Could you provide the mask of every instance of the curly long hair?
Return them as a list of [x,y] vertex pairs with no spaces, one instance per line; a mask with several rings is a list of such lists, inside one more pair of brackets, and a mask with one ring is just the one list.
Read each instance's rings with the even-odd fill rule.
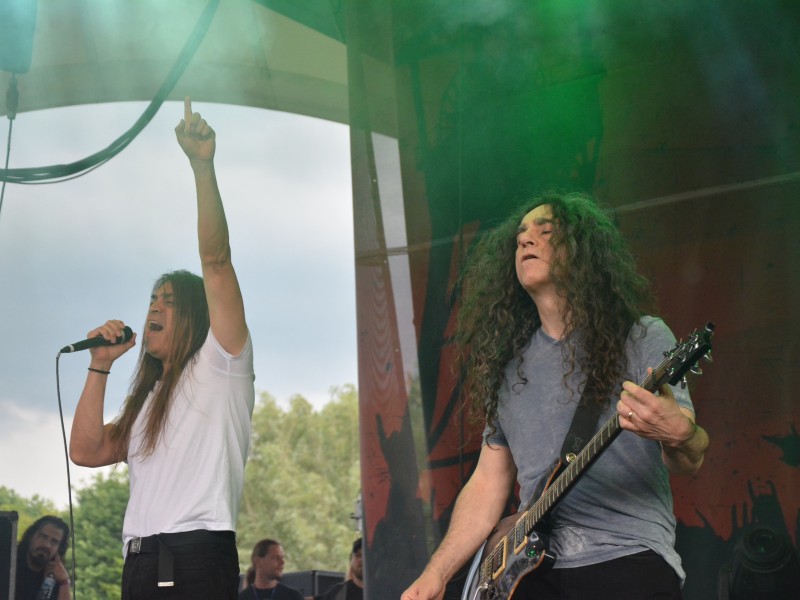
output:
[[565,365],[564,381],[578,368],[592,385],[592,398],[604,404],[626,369],[624,347],[631,326],[655,306],[650,284],[636,270],[635,260],[624,238],[606,213],[590,198],[581,194],[548,192],[525,204],[507,220],[481,238],[469,256],[459,281],[460,301],[455,338],[457,350],[456,369],[461,376],[463,396],[475,418],[484,417],[491,429],[497,417],[499,393],[508,364],[516,358],[518,374],[521,378],[522,353],[541,323],[536,305],[518,281],[515,264],[518,228],[524,216],[539,205],[550,205],[555,225],[550,243],[553,248],[550,276],[564,302],[564,341],[562,348]]
[[150,392],[156,390],[148,410],[142,452],[147,457],[154,451],[164,431],[175,388],[184,369],[206,340],[210,325],[209,311],[202,278],[184,269],[162,275],[153,285],[153,294],[167,283],[171,283],[174,303],[174,330],[172,336],[172,346],[167,362],[169,366],[165,373],[162,361],[148,354],[143,343],[136,370],[132,379],[129,396],[125,402],[121,416],[110,430],[111,439],[122,448],[127,447],[133,426]]

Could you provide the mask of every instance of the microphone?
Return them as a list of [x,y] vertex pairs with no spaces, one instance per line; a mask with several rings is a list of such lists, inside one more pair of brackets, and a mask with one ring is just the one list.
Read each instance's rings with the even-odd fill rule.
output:
[[123,329],[123,334],[113,342],[108,341],[103,336],[98,336],[86,339],[64,347],[59,351],[62,353],[70,353],[96,347],[120,344],[128,341],[132,338],[133,333],[130,327],[126,326]]

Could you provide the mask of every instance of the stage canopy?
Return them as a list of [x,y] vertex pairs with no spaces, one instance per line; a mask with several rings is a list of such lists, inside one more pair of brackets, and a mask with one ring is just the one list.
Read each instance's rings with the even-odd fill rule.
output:
[[[7,0],[0,5],[0,71],[0,84],[5,92],[10,71],[19,72],[20,112],[64,106],[134,100],[151,101],[170,76],[179,75],[167,99],[179,100],[189,93],[197,100],[287,111],[346,123],[348,119],[347,78],[342,3],[325,0],[290,1],[206,0],[147,0],[128,2],[93,0]],[[181,73],[172,70],[188,43],[187,52],[197,49]],[[0,115],[8,112],[5,103],[0,102]]]

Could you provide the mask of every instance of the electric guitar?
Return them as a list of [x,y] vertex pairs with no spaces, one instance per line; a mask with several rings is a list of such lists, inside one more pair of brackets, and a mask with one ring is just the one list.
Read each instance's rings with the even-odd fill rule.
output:
[[[552,510],[560,499],[594,461],[622,431],[619,421],[619,415],[615,413],[600,429],[577,455],[566,456],[566,464],[560,459],[554,464],[540,496],[535,495],[523,510],[500,521],[476,555],[469,570],[461,600],[508,600],[513,594],[521,578],[536,569],[554,565],[555,557],[547,551],[547,538],[534,530]],[[645,379],[640,386],[653,393],[664,384],[685,384],[685,375],[689,372],[700,374],[697,362],[703,357],[710,361],[711,340],[714,328],[714,323],[708,323],[703,331],[694,331],[686,342],[678,342],[672,350],[664,353],[665,358]]]

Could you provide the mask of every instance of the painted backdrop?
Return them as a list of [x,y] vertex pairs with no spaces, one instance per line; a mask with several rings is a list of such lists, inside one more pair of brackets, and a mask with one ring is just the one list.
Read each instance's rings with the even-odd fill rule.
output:
[[713,440],[704,466],[696,477],[674,478],[675,510],[679,523],[679,547],[688,573],[687,600],[715,597],[718,571],[728,563],[746,525],[768,524],[798,542],[800,442],[798,404],[792,383],[800,360],[797,306],[800,299],[800,75],[800,8],[790,1],[744,2],[480,1],[445,2],[380,0],[350,3],[346,14],[355,212],[363,478],[368,594],[372,600],[396,597],[417,576],[446,530],[453,504],[478,455],[480,427],[470,426],[460,408],[457,380],[452,373],[449,337],[456,306],[449,292],[470,244],[533,191],[553,186],[590,192],[610,208],[637,252],[642,270],[655,281],[663,316],[679,337],[711,320],[717,324],[713,362],[692,386],[699,420]]

